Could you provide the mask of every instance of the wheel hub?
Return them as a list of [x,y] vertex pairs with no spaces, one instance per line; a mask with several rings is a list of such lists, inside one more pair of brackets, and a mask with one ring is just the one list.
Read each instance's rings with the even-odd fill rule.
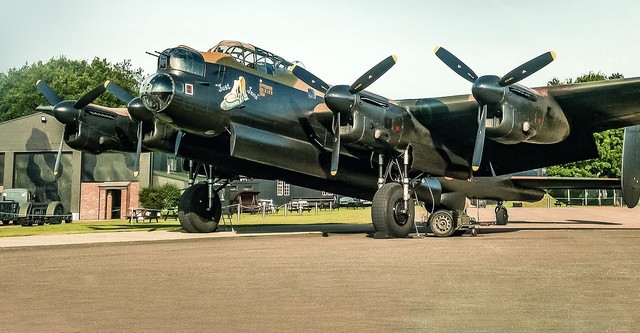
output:
[[439,229],[437,230],[443,233],[446,232],[452,228],[452,221],[448,218],[445,216],[437,216],[433,224],[433,227]]
[[401,226],[403,226],[408,222],[409,218],[407,212],[404,208],[404,201],[402,200],[398,200],[394,206],[394,219],[395,223]]

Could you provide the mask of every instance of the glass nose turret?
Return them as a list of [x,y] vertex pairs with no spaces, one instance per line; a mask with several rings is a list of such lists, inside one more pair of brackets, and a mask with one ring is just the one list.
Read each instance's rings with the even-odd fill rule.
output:
[[162,112],[171,102],[175,92],[175,84],[170,75],[162,73],[156,73],[146,78],[141,86],[140,91],[141,98],[143,103],[146,108],[155,113],[158,112]]

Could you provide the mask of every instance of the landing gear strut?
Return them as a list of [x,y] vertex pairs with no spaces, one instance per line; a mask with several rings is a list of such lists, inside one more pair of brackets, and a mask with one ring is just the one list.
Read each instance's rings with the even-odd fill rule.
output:
[[207,178],[207,183],[194,184],[198,173],[194,171],[194,165],[190,160],[189,169],[189,183],[191,186],[182,194],[179,204],[178,216],[180,223],[184,230],[190,233],[206,233],[216,231],[222,214],[222,207],[218,193],[221,190],[230,182],[227,181],[220,186],[216,187],[213,176],[213,169],[211,165],[205,171]]
[[[406,238],[414,227],[415,215],[415,204],[409,192],[409,180],[408,176],[409,160],[409,150],[407,149],[404,153],[403,163],[399,161],[400,158],[390,161],[385,175],[383,168],[383,156],[379,154],[379,177],[378,184],[379,188],[373,199],[371,213],[373,225],[376,232],[374,238],[385,238],[388,236],[400,238]],[[398,174],[394,181],[385,184],[385,180],[389,178],[389,174],[395,165]]]

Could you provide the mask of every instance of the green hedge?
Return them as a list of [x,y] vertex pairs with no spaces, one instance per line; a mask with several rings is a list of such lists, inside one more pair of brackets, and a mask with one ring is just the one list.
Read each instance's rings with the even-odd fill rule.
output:
[[180,195],[180,189],[176,185],[170,184],[164,184],[166,185],[147,187],[140,190],[139,197],[139,202],[142,208],[157,209],[169,208],[178,206]]

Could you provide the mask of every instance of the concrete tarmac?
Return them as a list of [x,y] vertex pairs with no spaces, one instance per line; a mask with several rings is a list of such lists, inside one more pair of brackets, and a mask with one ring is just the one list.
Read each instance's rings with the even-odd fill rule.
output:
[[[510,225],[483,227],[477,237],[464,236],[451,238],[415,237],[408,239],[375,240],[367,236],[370,225],[328,225],[250,228],[234,234],[191,235],[183,233],[142,232],[104,234],[64,236],[85,240],[77,242],[51,236],[51,241],[34,240],[33,244],[7,245],[14,240],[0,239],[0,298],[4,307],[0,319],[0,331],[223,331],[435,331],[439,332],[552,331],[593,332],[612,331],[631,332],[640,330],[640,226],[638,209],[569,207],[548,209],[509,208]],[[492,216],[490,208],[479,212]],[[291,235],[280,231],[297,231]]]

